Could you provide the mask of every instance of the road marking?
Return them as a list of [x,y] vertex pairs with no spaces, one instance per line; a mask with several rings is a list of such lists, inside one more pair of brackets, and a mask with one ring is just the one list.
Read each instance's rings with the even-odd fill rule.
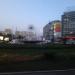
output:
[[4,73],[0,73],[1,75],[8,74],[8,75],[11,74],[9,75],[14,74],[21,74],[26,73],[24,74],[36,73],[41,73],[54,72],[59,72],[70,71],[74,70],[75,72],[75,69],[67,69],[65,70],[54,70],[42,71],[30,71],[18,72],[10,72],[6,73],[8,72]]

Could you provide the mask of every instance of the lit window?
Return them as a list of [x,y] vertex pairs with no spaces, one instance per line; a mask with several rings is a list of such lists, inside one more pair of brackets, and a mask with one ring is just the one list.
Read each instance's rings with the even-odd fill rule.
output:
[[3,36],[0,36],[0,40],[3,41]]
[[9,38],[7,37],[3,39],[5,40],[3,41],[9,41]]

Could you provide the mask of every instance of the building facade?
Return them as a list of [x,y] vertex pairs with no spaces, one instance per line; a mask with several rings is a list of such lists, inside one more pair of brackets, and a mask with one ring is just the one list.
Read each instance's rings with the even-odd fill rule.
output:
[[62,16],[62,35],[63,37],[71,35],[75,35],[75,11],[68,11],[70,12],[65,12]]
[[34,32],[22,31],[16,31],[15,34],[16,37],[20,37],[18,36],[24,37],[21,39],[26,40],[37,40],[36,35]]
[[57,20],[50,22],[43,28],[43,36],[45,39],[46,40],[54,40],[60,37],[61,37],[61,21]]
[[54,37],[53,36],[52,24],[50,21],[43,29],[43,36],[45,40],[50,40]]

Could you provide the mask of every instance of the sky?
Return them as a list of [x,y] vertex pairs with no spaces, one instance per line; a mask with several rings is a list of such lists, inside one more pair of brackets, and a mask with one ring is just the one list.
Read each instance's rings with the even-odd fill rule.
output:
[[17,28],[17,30],[21,30],[22,32],[22,30],[26,31],[30,25],[33,25],[34,27],[34,32],[35,30],[38,34],[42,34],[43,30],[43,27],[49,22],[55,20],[61,20],[61,16],[65,11],[69,9],[70,6],[71,8],[75,9],[75,0],[0,0],[0,31],[6,29],[4,28],[9,28],[13,30],[14,32]]

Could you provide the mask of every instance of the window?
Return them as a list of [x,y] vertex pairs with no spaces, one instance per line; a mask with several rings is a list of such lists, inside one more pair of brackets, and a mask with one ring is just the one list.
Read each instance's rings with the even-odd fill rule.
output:
[[72,19],[70,20],[75,22],[75,18],[70,18]]

